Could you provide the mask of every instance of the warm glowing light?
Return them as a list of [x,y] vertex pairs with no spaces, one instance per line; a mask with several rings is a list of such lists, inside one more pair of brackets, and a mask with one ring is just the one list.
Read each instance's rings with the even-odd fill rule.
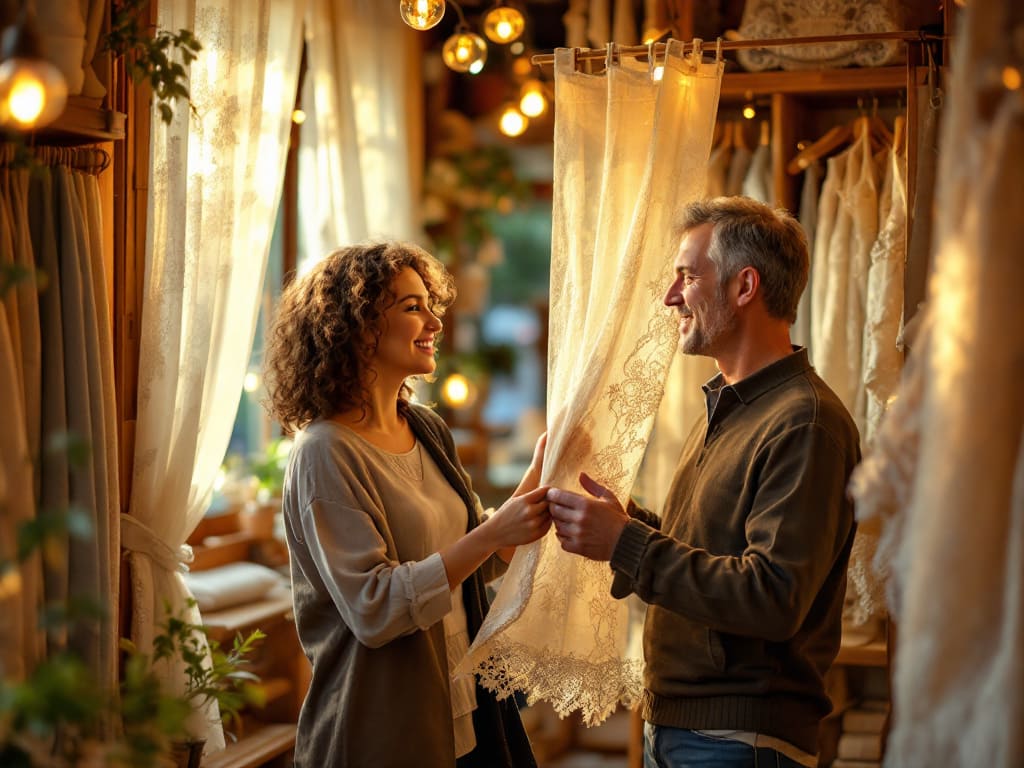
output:
[[516,41],[511,44],[509,48],[510,51],[513,55],[518,56],[522,54],[525,51],[525,47],[524,43],[520,41]]
[[63,111],[67,97],[67,88],[63,77],[58,69],[45,60],[13,58],[0,64],[0,123],[6,124],[11,123],[20,128],[41,127],[55,120]]
[[743,108],[742,113],[743,117],[747,119],[753,119],[756,115],[756,109],[752,104],[748,104]]
[[304,110],[300,109],[295,109],[292,114],[292,122],[298,125],[302,125],[306,121],[307,116]]
[[517,8],[499,4],[490,9],[485,15],[483,23],[484,34],[495,43],[504,44],[512,42],[521,36],[525,27],[525,20],[522,13]]
[[1017,90],[1021,88],[1022,82],[1022,76],[1020,70],[1012,66],[1006,66],[1002,72],[1002,81],[1005,87],[1009,90]]
[[261,382],[259,374],[253,372],[249,372],[245,374],[243,382],[243,388],[247,393],[252,393],[258,390]]
[[499,128],[502,133],[509,137],[518,137],[525,131],[528,126],[528,120],[520,111],[513,106],[507,106],[503,112],[499,120]]
[[664,65],[658,65],[653,69],[652,77],[654,81],[661,81],[663,77],[664,73]]
[[475,396],[475,389],[469,380],[463,374],[455,373],[448,376],[442,385],[441,398],[448,406],[456,409],[470,406]]
[[546,110],[548,106],[548,102],[543,90],[543,85],[537,80],[530,80],[525,83],[522,89],[519,105],[520,111],[526,116],[530,118],[535,118],[543,114]]
[[428,30],[440,22],[445,12],[445,0],[400,0],[400,13],[404,22],[411,27],[418,30]]
[[512,63],[512,70],[514,75],[520,78],[525,78],[529,76],[533,70],[533,66],[528,57],[523,56],[515,58]]
[[455,32],[444,44],[442,51],[442,57],[446,66],[457,72],[469,72],[476,74],[482,69],[487,57],[487,51],[486,44],[480,36],[464,29]]

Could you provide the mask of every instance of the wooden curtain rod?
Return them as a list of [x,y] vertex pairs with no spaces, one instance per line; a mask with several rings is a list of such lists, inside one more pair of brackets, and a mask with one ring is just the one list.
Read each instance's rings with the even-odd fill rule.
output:
[[[713,42],[700,41],[704,51],[718,51],[765,48],[829,43],[895,40],[908,43],[915,42],[921,43],[946,39],[944,36],[917,31],[899,31],[842,35],[740,40],[731,41],[720,38]],[[620,46],[613,43],[615,55],[638,57],[646,56],[652,51],[649,45]],[[575,53],[578,60],[607,58],[607,48],[588,49],[576,48]],[[532,55],[531,62],[536,65],[554,64],[554,53]],[[664,53],[666,45],[660,42],[653,45],[654,56],[658,56]],[[683,45],[683,53],[692,53],[694,43],[690,42]]]

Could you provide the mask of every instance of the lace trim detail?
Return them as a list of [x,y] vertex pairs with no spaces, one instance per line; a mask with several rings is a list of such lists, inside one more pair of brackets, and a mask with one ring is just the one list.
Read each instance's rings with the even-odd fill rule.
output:
[[[498,637],[491,645],[492,653],[480,661],[477,668],[480,684],[495,694],[500,701],[518,691],[526,691],[529,705],[541,700],[548,701],[561,718],[579,710],[587,727],[596,726],[613,713],[618,704],[631,708],[638,702],[642,691],[642,661],[614,659],[599,663],[565,654],[540,655],[530,646],[510,641],[505,637]],[[575,685],[566,685],[567,680],[577,681]]]

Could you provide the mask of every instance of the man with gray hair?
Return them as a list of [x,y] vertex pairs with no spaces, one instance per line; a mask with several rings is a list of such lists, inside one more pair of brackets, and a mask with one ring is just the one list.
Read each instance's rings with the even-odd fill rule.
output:
[[806,350],[791,345],[789,331],[810,270],[807,243],[801,227],[789,214],[743,197],[721,197],[687,205],[681,220],[682,239],[663,304],[678,312],[681,351],[714,358],[721,372],[703,386],[708,415],[694,426],[683,448],[661,519],[629,502],[627,507],[585,472],[579,476],[586,495],[555,488],[548,491],[549,508],[564,550],[611,563],[615,598],[634,593],[648,604],[644,633],[645,667],[641,712],[645,722],[644,768],[815,766],[820,722],[832,710],[823,680],[839,649],[847,566],[855,529],[852,504],[845,489],[860,455],[856,426],[838,398],[810,366]]

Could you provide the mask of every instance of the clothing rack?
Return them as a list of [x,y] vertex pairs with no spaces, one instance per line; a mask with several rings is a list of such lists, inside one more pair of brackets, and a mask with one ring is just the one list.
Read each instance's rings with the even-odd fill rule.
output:
[[[716,52],[716,58],[720,58],[722,52],[729,50],[751,49],[832,43],[896,40],[901,42],[925,44],[929,42],[945,40],[947,36],[917,31],[900,31],[800,37],[741,40],[725,40],[719,37],[713,46]],[[608,48],[573,48],[576,61],[606,59],[610,49],[616,56],[627,56],[639,58],[663,56],[667,44],[659,42],[641,45],[626,46],[609,43]],[[712,46],[698,37],[691,42],[683,44],[683,54],[695,51],[710,50]],[[555,60],[554,54],[535,54],[530,61],[536,65],[552,65]]]
[[98,147],[74,147],[42,146],[32,147],[11,143],[0,144],[0,167],[22,167],[33,164],[48,166],[65,166],[73,169],[98,176],[110,166],[111,156],[106,150]]

